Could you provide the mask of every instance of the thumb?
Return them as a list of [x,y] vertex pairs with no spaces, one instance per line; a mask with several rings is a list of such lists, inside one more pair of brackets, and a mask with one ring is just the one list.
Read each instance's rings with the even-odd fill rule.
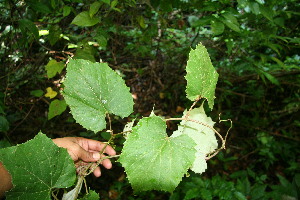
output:
[[100,154],[97,152],[89,152],[87,151],[82,148],[81,147],[81,151],[78,152],[78,159],[80,159],[85,162],[94,162],[99,160],[100,158]]

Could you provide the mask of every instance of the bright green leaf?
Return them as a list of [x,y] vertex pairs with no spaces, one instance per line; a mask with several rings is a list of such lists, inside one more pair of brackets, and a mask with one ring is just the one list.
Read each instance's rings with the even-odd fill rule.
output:
[[74,24],[80,26],[89,27],[87,26],[92,26],[100,22],[100,20],[96,17],[91,17],[89,11],[85,11],[80,13],[73,19],[72,24]]
[[46,68],[48,78],[53,78],[57,73],[61,73],[65,66],[64,63],[60,62],[58,62],[55,60],[50,60],[46,66],[45,65],[45,70]]
[[[200,122],[213,127],[214,123],[211,118],[207,116],[203,108],[203,103],[201,107],[192,109],[188,114],[189,119],[194,120],[194,121],[181,121],[180,125],[177,131],[175,131],[171,137],[176,137],[180,135],[187,135],[193,139],[196,144],[196,148],[197,152],[195,161],[191,169],[192,170],[197,173],[202,173],[206,170],[207,166],[206,161],[206,155],[213,152],[218,146],[217,140],[214,131],[206,126],[195,122],[195,120]],[[186,110],[183,115],[183,119],[187,114]]]
[[188,60],[186,69],[187,73],[185,77],[187,81],[187,85],[186,90],[187,98],[194,102],[199,97],[208,99],[208,105],[212,110],[214,103],[214,97],[218,75],[212,64],[208,53],[205,47],[201,43],[197,45],[196,50],[191,50],[189,56],[189,60]]
[[19,22],[19,26],[23,34],[27,33],[27,29],[32,35],[33,33],[34,38],[37,39],[39,38],[39,32],[35,24],[31,21],[27,19],[21,19]]
[[133,129],[132,133],[128,134],[128,138],[125,142],[119,161],[125,169],[129,181],[136,192],[150,190],[162,190],[172,192],[182,179],[183,176],[192,165],[195,159],[196,150],[194,141],[188,135],[181,135],[177,137],[168,137],[166,133],[166,124],[164,120],[156,115],[151,117],[143,118],[139,122]]
[[105,63],[95,63],[85,60],[74,60],[74,59],[69,62],[67,69],[67,73],[65,83],[64,96],[67,103],[70,106],[74,119],[84,127],[95,132],[102,130],[106,127],[106,123],[105,119],[106,113],[112,113],[122,117],[126,117],[132,113],[133,109],[133,99],[128,87],[125,85],[124,80]]
[[23,144],[3,149],[0,149],[0,159],[1,161],[12,176],[12,179],[14,187],[11,191],[7,192],[6,197],[7,200],[24,199],[37,199],[50,200],[51,193],[52,189],[59,188],[64,188],[72,186],[75,180],[76,176],[74,163],[66,149],[57,147],[51,139],[46,137],[46,135],[39,133],[35,138]]
[[48,115],[48,120],[52,119],[54,117],[59,115],[65,111],[67,107],[67,105],[65,101],[64,100],[60,100],[56,99],[50,103]]

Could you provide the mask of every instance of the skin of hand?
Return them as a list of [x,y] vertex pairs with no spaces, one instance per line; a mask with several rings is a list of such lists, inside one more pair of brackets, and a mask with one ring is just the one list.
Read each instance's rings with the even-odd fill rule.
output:
[[[101,142],[94,140],[78,137],[66,137],[62,138],[53,139],[53,141],[57,146],[61,147],[66,148],[68,152],[72,158],[74,160],[75,164],[81,161],[83,165],[92,162],[96,162],[101,158],[107,156],[103,154],[106,154],[112,156],[116,155],[115,150],[110,146],[106,146],[105,150],[101,156],[99,152],[104,148],[105,144]],[[12,182],[11,176],[0,162],[0,198],[4,197],[5,191],[9,190],[13,187]],[[105,168],[109,169],[113,166],[109,159],[104,159],[102,164]],[[101,175],[100,167],[98,166],[93,172],[96,177],[100,177]]]
[[[53,141],[57,146],[61,147],[66,148],[68,152],[76,164],[84,165],[90,162],[95,162],[102,158],[106,156],[105,154],[112,156],[116,155],[116,153],[114,149],[110,146],[106,146],[106,147],[102,155],[101,156],[99,152],[104,148],[105,144],[101,142],[95,140],[83,138],[81,137],[63,137],[65,138],[61,138],[53,139]],[[112,166],[112,162],[108,159],[106,159],[101,163],[105,168],[110,169]],[[99,165],[93,172],[96,177],[100,177],[101,175],[101,171]]]
[[13,185],[12,186],[12,182],[11,177],[9,173],[4,167],[1,162],[0,164],[0,200],[4,195],[5,191],[7,191],[11,189]]

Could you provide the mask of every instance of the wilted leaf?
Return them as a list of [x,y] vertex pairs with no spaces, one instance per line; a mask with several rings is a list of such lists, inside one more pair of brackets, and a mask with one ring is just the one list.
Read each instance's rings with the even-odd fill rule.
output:
[[[180,135],[187,135],[193,139],[196,144],[196,150],[197,150],[195,162],[193,163],[192,170],[197,173],[202,173],[206,170],[207,166],[205,158],[206,158],[206,155],[212,152],[216,149],[218,145],[216,137],[214,131],[206,126],[195,122],[194,121],[198,121],[213,127],[214,123],[211,118],[206,115],[202,105],[201,107],[192,109],[188,114],[190,119],[195,120],[193,121],[184,121],[186,120],[181,121],[180,125],[177,131],[175,131],[171,137],[176,137]],[[184,111],[183,118],[184,118],[188,111]]]
[[47,87],[49,88],[46,88],[46,92],[47,91],[45,95],[45,97],[49,97],[50,99],[54,98],[57,94],[56,90],[55,92],[51,87]]

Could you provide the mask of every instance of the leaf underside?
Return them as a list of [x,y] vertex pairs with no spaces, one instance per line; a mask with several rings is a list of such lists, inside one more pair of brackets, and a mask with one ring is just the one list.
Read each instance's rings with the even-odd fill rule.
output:
[[[202,105],[201,107],[192,109],[188,114],[188,118],[195,121],[188,121],[182,120],[177,131],[175,131],[171,137],[176,137],[182,135],[187,135],[193,139],[196,144],[196,148],[197,152],[196,154],[196,158],[191,169],[193,171],[196,173],[202,173],[207,169],[207,164],[205,159],[206,155],[214,151],[218,146],[217,139],[213,130],[208,127],[201,124],[194,122],[198,121],[211,127],[213,127],[214,123],[211,118],[206,115]],[[188,111],[184,111],[183,118],[184,118]]]
[[194,141],[187,135],[183,135],[176,137],[168,137],[166,133],[166,125],[164,120],[157,116],[152,116],[141,119],[137,125],[133,129],[132,133],[129,134],[124,146],[119,160],[125,169],[129,180],[135,192],[150,190],[162,190],[172,192],[179,183],[192,165],[195,159],[195,155],[196,151],[194,147],[195,145]]
[[187,98],[194,101],[199,98],[206,98],[208,102],[209,108],[212,109],[214,104],[214,97],[218,75],[212,64],[208,53],[205,47],[199,42],[195,50],[191,50],[189,55],[189,59],[187,63],[186,71],[187,73],[185,77],[187,81],[187,85],[186,90]]
[[72,186],[76,177],[74,162],[68,154],[66,149],[60,148],[53,143],[51,139],[46,137],[46,135],[39,133],[35,138],[23,144],[3,149],[0,150],[0,160],[11,175],[14,187],[11,191],[7,192],[6,197],[7,200],[31,200],[50,199],[51,190],[55,188],[66,188]]
[[111,113],[125,118],[133,112],[133,100],[130,92],[123,79],[105,63],[95,63],[85,60],[77,59],[79,60],[70,60],[70,61],[67,67],[67,73],[65,82],[64,97],[71,110],[73,116],[77,122],[87,129],[97,132],[106,128],[106,123],[105,119],[106,113]]

